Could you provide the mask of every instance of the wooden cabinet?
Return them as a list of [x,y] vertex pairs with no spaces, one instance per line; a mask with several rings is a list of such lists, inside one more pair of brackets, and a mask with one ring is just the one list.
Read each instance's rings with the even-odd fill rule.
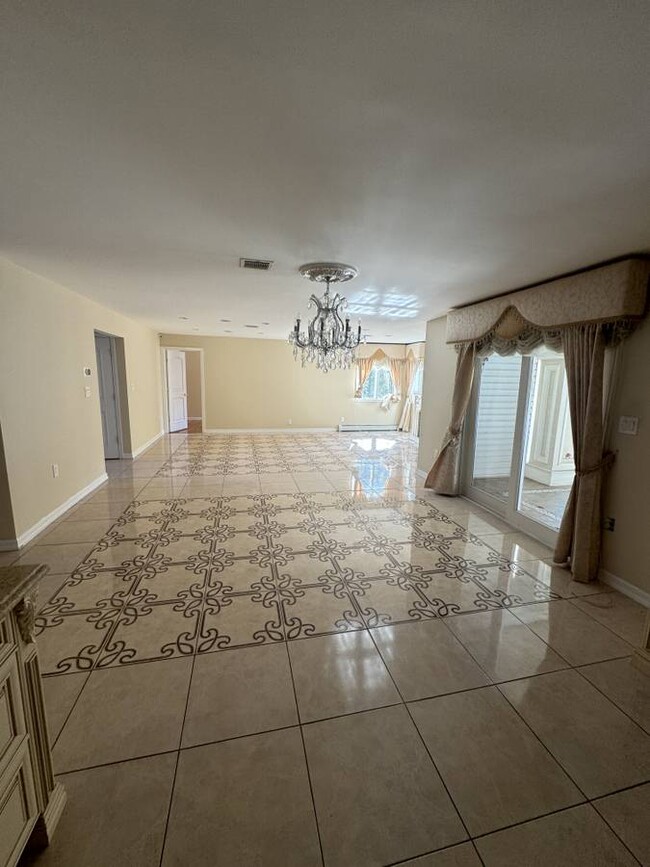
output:
[[18,566],[0,569],[0,867],[14,867],[28,844],[41,847],[49,843],[65,803],[65,793],[62,786],[54,782],[36,646],[33,639],[36,587],[45,573],[45,567]]

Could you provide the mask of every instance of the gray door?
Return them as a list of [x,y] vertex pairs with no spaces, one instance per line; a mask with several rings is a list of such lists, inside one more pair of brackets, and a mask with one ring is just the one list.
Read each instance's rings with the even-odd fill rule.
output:
[[120,459],[120,423],[119,418],[113,341],[109,336],[96,334],[95,338],[98,380],[105,459]]

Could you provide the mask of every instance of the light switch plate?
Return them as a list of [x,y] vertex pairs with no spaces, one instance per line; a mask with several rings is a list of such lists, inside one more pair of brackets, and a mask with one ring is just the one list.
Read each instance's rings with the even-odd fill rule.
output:
[[619,419],[618,432],[623,434],[632,435],[636,435],[638,431],[638,417],[621,416]]
[[89,398],[91,395],[91,391],[90,387],[86,386],[85,388],[84,386],[84,393],[86,398]]

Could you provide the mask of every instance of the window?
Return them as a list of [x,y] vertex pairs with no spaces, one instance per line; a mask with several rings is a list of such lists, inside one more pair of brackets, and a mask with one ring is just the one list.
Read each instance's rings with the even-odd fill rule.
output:
[[381,400],[393,393],[393,383],[391,374],[388,368],[382,366],[374,365],[364,385],[361,396],[362,400]]
[[417,395],[421,396],[422,392],[423,367],[423,363],[419,363],[416,370],[413,380],[411,391],[411,395]]

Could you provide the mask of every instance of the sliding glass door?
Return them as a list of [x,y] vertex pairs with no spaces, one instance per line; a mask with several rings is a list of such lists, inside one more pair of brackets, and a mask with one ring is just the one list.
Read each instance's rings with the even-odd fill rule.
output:
[[541,347],[530,355],[490,356],[478,360],[473,395],[469,410],[463,446],[463,493],[501,516],[516,529],[529,533],[550,545],[554,543],[569,493],[574,471],[571,430],[563,355]]

